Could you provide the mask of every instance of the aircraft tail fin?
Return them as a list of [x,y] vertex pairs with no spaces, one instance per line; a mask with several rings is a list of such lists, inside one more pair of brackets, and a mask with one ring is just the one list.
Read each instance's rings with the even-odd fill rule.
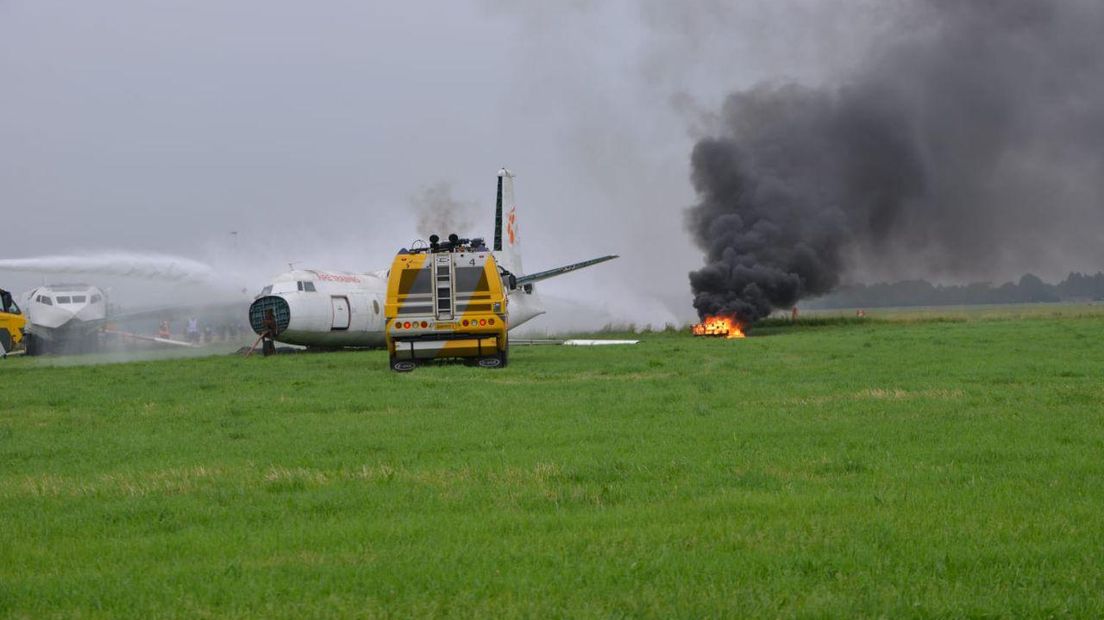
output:
[[494,240],[493,249],[500,265],[505,269],[515,274],[522,273],[517,213],[517,207],[514,195],[513,181],[514,177],[513,173],[504,168],[498,171]]

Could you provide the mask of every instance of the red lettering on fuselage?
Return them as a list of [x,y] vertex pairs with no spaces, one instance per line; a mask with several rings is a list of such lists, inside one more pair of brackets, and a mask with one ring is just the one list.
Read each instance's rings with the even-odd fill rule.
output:
[[319,280],[332,282],[355,283],[359,283],[362,281],[357,276],[345,274],[334,274],[318,273],[317,276]]

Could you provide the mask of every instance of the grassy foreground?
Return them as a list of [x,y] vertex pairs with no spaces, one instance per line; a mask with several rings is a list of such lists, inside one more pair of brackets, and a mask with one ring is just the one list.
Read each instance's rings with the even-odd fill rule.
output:
[[0,615],[11,617],[676,616],[1103,616],[1104,608],[1104,314],[1078,316],[851,322],[832,319],[798,329],[774,323],[745,341],[695,340],[681,333],[649,334],[634,348],[515,347],[509,368],[496,371],[450,365],[394,375],[381,352],[292,355],[272,359],[227,357],[76,367],[44,366],[29,358],[0,362]]

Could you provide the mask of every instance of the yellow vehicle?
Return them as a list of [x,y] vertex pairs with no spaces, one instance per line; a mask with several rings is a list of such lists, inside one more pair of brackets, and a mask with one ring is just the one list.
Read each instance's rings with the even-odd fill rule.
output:
[[0,289],[0,357],[6,357],[7,353],[22,345],[25,331],[26,319],[8,291]]
[[430,247],[401,251],[395,258],[389,273],[385,306],[386,340],[392,370],[403,372],[413,370],[420,362],[445,358],[466,358],[483,367],[494,368],[505,366],[508,358],[508,334],[507,289],[503,280],[512,276],[500,271],[494,256],[481,239],[460,239],[453,233],[447,242],[440,242],[437,235],[430,236]]

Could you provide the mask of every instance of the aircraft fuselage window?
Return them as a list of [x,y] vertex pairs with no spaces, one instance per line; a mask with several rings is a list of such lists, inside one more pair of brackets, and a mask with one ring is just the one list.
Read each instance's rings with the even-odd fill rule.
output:
[[71,298],[68,296],[58,296],[57,299],[58,304],[67,304],[71,303]]
[[73,303],[84,303],[86,300],[86,296],[82,295],[78,296],[73,296],[72,301],[73,299]]

